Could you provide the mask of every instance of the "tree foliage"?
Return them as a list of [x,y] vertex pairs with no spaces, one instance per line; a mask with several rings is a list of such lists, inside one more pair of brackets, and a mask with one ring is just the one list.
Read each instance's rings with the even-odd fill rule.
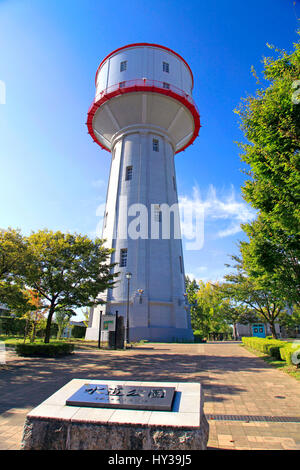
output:
[[188,300],[190,305],[191,321],[192,327],[194,331],[198,331],[203,337],[207,337],[218,334],[230,334],[231,330],[230,326],[231,322],[225,317],[223,310],[223,301],[214,285],[209,282],[205,283],[201,281],[191,280],[186,276],[186,288]]
[[26,321],[24,340],[24,343],[28,334],[30,335],[30,342],[34,342],[37,332],[45,327],[45,315],[47,311],[47,308],[45,308],[43,303],[38,292],[30,289],[25,291],[29,299],[26,305],[21,306],[22,308],[22,313],[21,318],[25,319]]
[[274,53],[274,57],[264,58],[264,66],[263,75],[268,84],[257,91],[256,95],[245,98],[236,111],[239,115],[246,142],[239,144],[243,152],[240,158],[249,165],[248,179],[242,189],[245,200],[258,210],[258,218],[253,222],[242,226],[250,240],[241,244],[241,252],[245,268],[250,276],[263,288],[265,280],[266,289],[290,304],[299,303],[300,294],[299,287],[300,274],[299,265],[299,251],[300,247],[299,226],[300,213],[299,204],[300,185],[299,158],[300,128],[300,44],[296,43],[291,53],[280,51],[269,45]]
[[[12,250],[17,251],[20,243],[23,249],[21,262],[22,270],[17,263],[5,262],[8,267],[5,272],[3,284],[9,288],[14,284],[16,292],[20,295],[22,285],[37,292],[44,306],[47,310],[47,319],[45,341],[49,343],[51,323],[55,311],[61,309],[68,310],[80,307],[89,307],[102,302],[98,295],[108,288],[114,286],[114,280],[117,275],[111,273],[112,265],[108,262],[111,251],[103,246],[103,241],[99,239],[91,240],[86,236],[78,234],[65,234],[61,232],[54,232],[47,230],[41,230],[26,237],[22,237],[19,233],[15,236],[17,248],[12,240]],[[4,299],[13,306],[14,300],[8,294]],[[4,254],[6,254],[6,237],[3,236]],[[0,249],[2,249],[2,240],[0,240]]]
[[59,305],[56,309],[55,314],[55,320],[58,326],[57,337],[57,339],[60,339],[61,335],[62,335],[63,331],[69,324],[71,317],[77,314],[71,309],[69,309],[59,308]]
[[280,227],[290,234],[298,233],[300,212],[299,211],[299,187],[300,183],[299,164],[300,122],[300,101],[293,99],[295,91],[293,84],[300,78],[300,44],[298,43],[291,54],[281,51],[275,50],[277,57],[264,58],[264,77],[268,82],[268,86],[257,91],[256,96],[249,96],[243,100],[237,112],[241,119],[241,127],[248,142],[240,144],[243,151],[241,157],[243,161],[250,165],[250,173],[251,179],[247,180],[243,189],[244,198],[262,213],[269,222],[273,224],[276,228]]
[[21,314],[28,311],[32,308],[32,304],[30,302],[30,296],[25,286],[21,275],[25,270],[27,259],[27,245],[26,241],[19,231],[9,228],[6,230],[0,229],[0,302],[6,304],[15,314]]
[[272,288],[273,280],[265,276],[263,285],[261,279],[258,280],[248,275],[243,263],[242,259],[236,256],[231,256],[235,263],[233,272],[225,276],[225,283],[223,287],[224,296],[239,305],[248,309],[248,314],[252,315],[252,321],[260,320],[269,324],[273,337],[277,337],[275,326],[286,313],[286,304],[284,300],[274,292]]
[[271,290],[275,296],[280,297],[285,303],[291,307],[294,305],[300,306],[300,275],[299,252],[299,243],[298,236],[292,236],[282,229],[275,230],[265,219],[262,215],[259,215],[255,221],[250,224],[243,225],[244,230],[249,237],[249,241],[240,242],[240,250],[244,265],[248,275],[254,279],[259,284],[262,290],[265,286],[267,290]]

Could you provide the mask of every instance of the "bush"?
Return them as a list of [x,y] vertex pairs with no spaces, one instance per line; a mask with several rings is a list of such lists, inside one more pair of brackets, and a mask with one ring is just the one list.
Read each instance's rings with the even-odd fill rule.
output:
[[[0,334],[3,334],[7,336],[12,335],[20,336],[24,336],[25,334],[26,323],[26,319],[17,317],[5,316],[0,316]],[[52,322],[51,327],[51,336],[57,337],[58,326],[56,323]],[[41,330],[37,330],[36,335],[38,337],[42,337],[46,334],[44,329],[39,329]]]
[[16,318],[8,316],[0,316],[0,332],[1,334],[10,335],[15,335],[24,336],[25,328],[26,324],[26,320],[16,317]]
[[194,336],[194,343],[202,343],[206,342],[206,338],[205,340],[203,336],[200,332],[196,330],[196,332],[195,330],[193,334]]
[[280,349],[288,344],[284,341],[273,339],[262,338],[254,337],[243,337],[242,340],[243,344],[253,349],[273,357],[278,360],[282,360],[280,353]]
[[37,357],[57,357],[65,355],[70,354],[74,351],[74,345],[69,343],[46,343],[48,344],[42,343],[21,343],[16,345],[16,352],[19,356],[23,356],[28,357],[28,356]]
[[[298,368],[300,364],[300,343],[298,342],[296,343],[288,343],[283,347],[280,348],[280,355],[281,359],[285,361],[288,365],[297,365]],[[294,348],[294,344],[298,344],[298,348]],[[295,354],[296,352],[296,356],[295,358]]]
[[72,325],[71,336],[74,338],[83,338],[85,337],[86,327],[78,325],[74,325],[73,327]]

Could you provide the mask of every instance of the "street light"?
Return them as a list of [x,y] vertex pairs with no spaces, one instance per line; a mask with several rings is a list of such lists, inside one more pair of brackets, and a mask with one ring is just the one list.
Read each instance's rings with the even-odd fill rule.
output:
[[125,347],[127,347],[127,345],[129,342],[129,294],[130,284],[130,280],[132,276],[132,273],[128,272],[125,275],[126,278],[128,282],[127,287],[127,301],[126,318],[125,337]]

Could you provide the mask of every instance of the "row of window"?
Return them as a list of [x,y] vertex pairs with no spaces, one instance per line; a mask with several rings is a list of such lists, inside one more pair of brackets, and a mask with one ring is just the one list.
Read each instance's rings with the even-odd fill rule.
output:
[[[120,64],[120,72],[126,71],[127,69],[127,60],[125,61],[121,61]],[[162,64],[162,68],[163,72],[169,73],[169,63],[163,61]]]
[[[131,166],[127,166],[126,169],[125,180],[127,181],[132,180],[133,172],[133,167]],[[157,139],[153,139],[153,151],[159,152],[159,140]]]
[[[127,255],[128,251],[127,248],[124,248],[120,250],[120,264],[119,262],[120,267],[126,267],[127,265]],[[179,256],[179,262],[180,272],[183,273],[183,265],[182,256]]]
[[[126,84],[126,81],[121,81],[123,82],[119,82],[119,88],[125,88]],[[163,88],[166,89],[170,89],[170,84],[166,82],[163,82]]]
[[[126,169],[125,176],[125,180],[128,181],[132,180],[133,174],[133,167],[131,166],[127,166]],[[173,187],[176,192],[176,181],[174,175],[172,178],[173,183]]]
[[[156,152],[159,152],[159,140],[155,138],[154,138],[152,142],[152,150]],[[112,154],[112,159],[114,159],[115,155],[114,151]]]
[[[159,204],[155,204],[157,205],[154,205],[154,221],[158,222],[162,222],[162,212]],[[108,212],[106,212],[104,216],[104,228],[106,228],[108,215]],[[173,176],[173,180],[174,182],[174,178]]]

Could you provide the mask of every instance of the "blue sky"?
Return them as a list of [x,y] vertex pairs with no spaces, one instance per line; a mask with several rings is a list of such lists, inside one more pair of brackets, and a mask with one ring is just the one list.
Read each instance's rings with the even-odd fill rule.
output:
[[297,39],[297,19],[300,15],[300,0],[254,0],[245,3],[239,0],[184,1],[174,0],[130,1],[86,0],[0,0],[0,83],[5,91],[5,104],[0,104],[0,228],[19,227],[25,234],[42,228],[83,233],[93,236],[100,222],[109,174],[110,155],[92,142],[85,125],[87,111],[94,96],[94,80],[96,69],[103,58],[114,49],[130,43],[143,42],[162,44],[178,52],[189,63],[194,75],[194,97],[200,112],[202,126],[199,137],[192,146],[175,157],[179,198],[184,204],[197,199],[202,201],[205,207],[204,242],[200,250],[186,251],[184,239],[185,272],[205,281],[221,279],[227,269],[223,265],[230,260],[228,255],[237,252],[237,242],[244,237],[238,225],[254,217],[255,213],[242,199],[240,188],[244,180],[238,146],[233,142],[243,140],[237,116],[233,111],[242,97],[255,92],[258,85],[251,73],[251,64],[258,72],[262,70],[261,57],[271,54],[265,43],[289,50]]

